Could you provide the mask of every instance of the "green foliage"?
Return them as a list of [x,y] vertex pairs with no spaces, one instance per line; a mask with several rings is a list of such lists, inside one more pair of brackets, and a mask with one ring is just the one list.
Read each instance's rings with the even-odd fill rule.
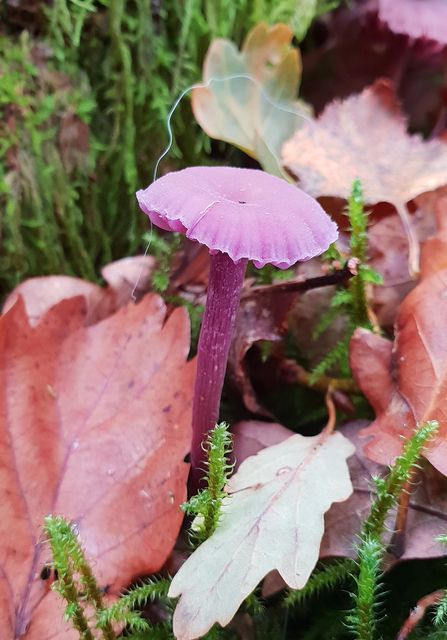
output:
[[411,439],[406,442],[402,455],[397,457],[395,463],[391,468],[387,478],[374,477],[376,498],[372,504],[370,514],[363,524],[358,549],[358,569],[356,577],[357,591],[353,594],[354,606],[352,611],[348,618],[348,623],[358,640],[373,640],[375,636],[377,605],[377,595],[380,591],[380,585],[379,580],[381,575],[380,564],[386,549],[381,539],[385,528],[385,520],[391,508],[397,505],[401,491],[405,491],[405,485],[410,482],[425,444],[434,437],[439,428],[439,423],[431,421],[419,427]]
[[446,594],[436,608],[436,612],[433,623],[434,621],[435,626],[440,627],[444,626],[447,632],[447,592]]
[[[172,613],[172,601],[167,595],[171,581],[165,579],[151,580],[149,579],[139,585],[133,587],[129,592],[124,595],[114,604],[102,610],[98,615],[98,619],[97,626],[101,629],[103,625],[117,621],[124,622],[128,630],[140,632],[150,630],[152,626],[147,621],[142,619],[139,613],[133,609],[145,605],[148,600],[152,601],[156,600],[163,605],[166,611]],[[162,630],[169,631],[168,626],[164,626]]]
[[287,606],[295,606],[300,604],[311,598],[315,597],[326,591],[332,590],[349,580],[351,580],[357,569],[354,561],[348,559],[344,559],[336,562],[336,563],[317,570],[312,574],[303,589],[297,590],[290,590],[283,603]]
[[[70,75],[61,72],[49,62],[35,61],[36,55],[35,44],[24,31],[17,43],[0,37],[0,148],[2,152],[0,163],[0,206],[2,210],[2,220],[0,260],[0,287],[7,291],[25,277],[61,273],[95,279],[95,272],[92,245],[104,248],[102,225],[93,203],[86,215],[82,211],[91,193],[90,173],[94,164],[86,149],[84,138],[76,147],[70,137],[74,131],[82,138],[88,128],[79,114],[87,121],[95,105],[85,76],[77,71]],[[42,57],[47,56],[46,50],[42,48]]]
[[265,266],[255,272],[255,276],[257,281],[260,285],[267,285],[272,284],[273,280],[289,280],[293,278],[294,274],[293,270],[283,270],[276,267],[270,264],[266,264]]
[[[331,308],[322,319],[314,332],[313,339],[317,339],[319,335],[329,327],[338,316],[345,316],[345,330],[343,338],[337,345],[312,371],[311,382],[315,382],[318,376],[322,375],[335,365],[339,367],[339,375],[346,377],[350,376],[349,357],[349,342],[356,328],[361,327],[373,330],[369,317],[366,289],[368,283],[381,284],[381,278],[367,263],[366,249],[367,245],[367,225],[368,215],[364,210],[362,189],[360,181],[356,178],[345,212],[350,222],[350,252],[352,257],[359,260],[358,274],[350,280],[347,287],[337,291],[331,302]],[[325,255],[332,260],[340,260],[341,256],[333,244]]]
[[347,624],[358,640],[374,640],[379,603],[378,596],[382,590],[381,583],[382,572],[381,562],[386,550],[382,539],[385,528],[385,520],[391,508],[397,504],[402,491],[411,480],[419,458],[426,442],[433,438],[439,427],[438,422],[429,422],[419,427],[411,439],[406,442],[402,455],[398,457],[386,478],[375,478],[375,498],[372,504],[370,514],[363,524],[359,537],[359,543],[356,549],[357,555],[356,561],[346,559],[314,572],[302,590],[289,592],[284,602],[288,606],[300,605],[308,599],[319,595],[326,590],[333,590],[350,579],[354,581],[356,587],[352,595],[354,605],[347,618]]
[[249,614],[254,616],[264,614],[265,608],[260,599],[254,591],[245,599],[244,604],[245,609]]
[[[85,607],[78,596],[78,593],[85,594],[85,601],[92,605],[98,616],[102,613],[104,607],[98,586],[83,552],[74,535],[72,525],[59,516],[54,517],[48,516],[45,520],[45,528],[52,549],[54,566],[58,573],[58,580],[54,583],[53,587],[67,603],[65,617],[67,621],[71,618],[74,628],[80,633],[80,637],[86,640],[93,640],[94,636],[90,623],[85,613]],[[114,640],[116,636],[109,621],[100,626],[105,640]],[[78,580],[74,580],[76,576],[80,576]]]
[[223,490],[234,466],[228,463],[228,455],[233,447],[227,423],[219,423],[208,434],[204,449],[207,453],[206,470],[206,478],[208,486],[197,494],[191,497],[189,501],[183,504],[181,508],[189,515],[195,516],[192,528],[193,541],[198,545],[210,537],[216,528],[220,517],[223,501],[228,498],[228,494]]
[[142,235],[142,240],[148,244],[147,252],[157,258],[158,262],[158,269],[153,275],[153,288],[155,292],[163,294],[168,288],[172,264],[181,242],[181,235],[178,233],[171,233],[168,240],[161,236],[153,229],[149,232]]
[[[233,40],[238,46],[255,23],[265,19],[270,25],[279,20],[288,21],[302,38],[314,16],[334,7],[339,2],[324,0],[195,0],[165,0],[161,3],[144,0],[56,0],[48,5],[40,3],[42,31],[33,39],[24,31],[19,38],[5,37],[0,40],[0,206],[2,214],[0,265],[0,290],[7,292],[25,278],[56,273],[97,280],[100,266],[142,249],[142,237],[147,223],[135,200],[134,191],[152,180],[156,161],[169,140],[166,124],[171,107],[181,92],[200,80],[204,55],[213,38],[222,37]],[[209,164],[210,141],[194,120],[187,95],[173,115],[172,126],[175,135],[170,155],[170,167],[174,169],[199,164]],[[161,279],[158,284],[161,289],[167,284]]]
[[396,458],[395,463],[386,479],[374,477],[376,498],[372,505],[370,513],[363,527],[363,535],[380,536],[383,532],[385,520],[389,511],[396,503],[406,483],[411,480],[414,469],[417,468],[417,463],[426,442],[431,440],[436,434],[440,425],[435,421],[429,421],[424,425],[419,427],[412,438],[406,442],[402,455]]
[[90,0],[69,0],[69,4],[64,0],[55,0],[52,9],[43,8],[49,19],[51,32],[61,50],[64,49],[65,41],[65,37],[71,41],[71,45],[76,48],[80,45],[80,36],[86,19],[89,13],[93,13],[98,10]]
[[347,616],[347,623],[352,631],[354,636],[360,640],[373,640],[375,636],[377,617],[377,596],[380,590],[380,586],[378,580],[382,573],[380,567],[385,551],[384,547],[378,536],[366,534],[363,538],[361,544],[358,549],[358,571],[355,579],[357,590],[354,596],[355,602],[355,606],[351,613]]
[[45,530],[52,550],[54,567],[57,571],[58,579],[52,586],[67,603],[65,613],[66,621],[71,620],[74,628],[78,631],[82,640],[93,640],[98,637],[96,630],[100,629],[104,640],[117,640],[112,626],[116,623],[123,623],[129,632],[127,636],[133,640],[154,639],[167,640],[173,638],[172,632],[171,615],[168,622],[158,625],[153,625],[141,618],[140,613],[132,609],[145,604],[149,600],[157,600],[162,603],[167,611],[172,614],[172,602],[167,596],[170,583],[167,579],[149,580],[136,586],[108,608],[104,605],[101,592],[83,551],[76,538],[73,525],[59,516],[48,516],[45,520]]
[[[440,631],[443,628],[444,633],[447,633],[447,590],[444,596],[437,606],[435,616],[433,621],[435,626],[439,628]],[[437,542],[440,542],[447,546],[447,534],[441,534],[435,537]]]
[[280,22],[288,23],[294,32],[297,39],[302,40],[306,34],[313,20],[319,16],[338,7],[341,0],[254,0],[253,5],[253,19],[256,23],[266,19],[269,24]]

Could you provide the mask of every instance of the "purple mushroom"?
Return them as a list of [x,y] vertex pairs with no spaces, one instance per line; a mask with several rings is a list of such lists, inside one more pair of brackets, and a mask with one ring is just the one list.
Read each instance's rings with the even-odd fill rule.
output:
[[203,167],[199,166],[168,174],[157,180],[146,189],[138,191],[137,196],[140,207],[149,217],[153,223],[162,229],[185,233],[188,238],[205,245],[211,250],[208,293],[198,348],[197,374],[193,402],[191,459],[192,486],[198,487],[204,454],[201,444],[218,419],[221,393],[240,294],[247,264],[250,258],[258,269],[269,263],[284,270],[298,261],[305,261],[324,252],[338,237],[337,226],[327,215],[317,201],[289,183],[259,170],[224,167]]

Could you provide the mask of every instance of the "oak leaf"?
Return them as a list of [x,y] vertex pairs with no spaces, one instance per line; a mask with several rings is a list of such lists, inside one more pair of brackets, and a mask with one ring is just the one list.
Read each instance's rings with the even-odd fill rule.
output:
[[178,506],[185,500],[188,466],[182,461],[189,448],[194,362],[185,363],[189,348],[189,324],[186,310],[178,308],[165,324],[166,307],[160,297],[148,294],[138,305],[131,304],[94,326],[85,327],[86,304],[82,296],[64,300],[46,312],[37,326],[30,327],[22,298],[0,319],[1,387],[0,450],[0,611],[3,640],[16,640],[26,634],[27,640],[77,638],[63,620],[63,606],[39,575],[45,563],[51,561],[51,554],[43,539],[43,517],[49,514],[61,514],[75,523],[87,556],[94,562],[96,576],[114,597],[138,574],[158,571],[171,550],[183,519]]
[[409,268],[412,275],[419,271],[419,245],[407,207],[406,203],[420,194],[447,183],[447,145],[438,140],[425,141],[418,135],[408,135],[406,122],[396,98],[391,81],[380,79],[360,94],[351,96],[342,102],[337,100],[328,105],[320,117],[312,123],[305,122],[302,126],[284,146],[281,153],[284,166],[298,176],[300,187],[314,197],[327,196],[349,197],[355,178],[361,179],[366,204],[373,204],[384,201],[394,205],[401,218],[409,243]]
[[[371,475],[385,477],[389,469],[368,459],[363,450],[364,440],[361,436],[368,424],[367,420],[356,420],[341,427],[341,432],[356,446],[356,453],[348,459],[348,465],[354,490],[352,495],[344,503],[334,503],[325,516],[325,531],[320,550],[320,557],[336,556],[356,558],[355,546],[358,542],[358,534],[364,520],[368,517],[371,507]],[[436,541],[436,536],[445,530],[445,515],[447,511],[447,480],[426,462],[415,477],[410,490],[408,509],[406,515],[405,529],[400,531],[402,538],[402,547],[399,554],[399,560],[404,560],[439,557],[445,555],[445,549],[442,544]],[[392,542],[392,533],[396,528],[396,510],[393,510],[386,522],[387,532],[384,540],[386,544]],[[386,559],[386,568],[393,567],[397,560],[390,553]]]
[[283,144],[311,113],[310,108],[296,99],[301,73],[301,58],[298,50],[289,46],[293,36],[293,30],[285,24],[279,24],[269,27],[264,23],[260,23],[249,32],[239,52],[233,42],[223,39],[213,40],[206,56],[203,69],[203,86],[192,91],[192,106],[195,118],[209,136],[232,143],[257,160],[269,173],[282,177],[287,177],[279,161],[279,152]]
[[[371,509],[371,477],[374,475],[383,477],[387,475],[389,468],[369,460],[363,451],[364,439],[358,435],[371,423],[366,420],[356,420],[341,426],[340,431],[356,448],[356,453],[348,458],[348,466],[353,489],[352,495],[346,501],[333,503],[325,515],[325,528],[320,548],[320,558],[329,557],[350,557],[355,559],[359,532]],[[446,555],[442,544],[436,541],[436,537],[445,527],[445,514],[447,510],[447,479],[426,462],[419,471],[411,488],[405,528],[403,532],[403,548],[399,560],[430,558]],[[249,455],[253,455],[267,446],[281,442],[290,436],[291,432],[280,424],[252,421],[244,421],[233,426],[234,447],[233,454],[239,464]],[[267,575],[262,584],[262,595],[266,597],[287,586],[276,570]],[[395,529],[396,511],[390,513],[387,523],[388,532],[385,537],[385,542],[391,542],[391,534]],[[387,557],[387,568],[393,567],[396,561],[390,553]]]
[[304,586],[318,559],[320,544],[324,528],[324,514],[333,502],[346,500],[352,491],[346,460],[356,448],[338,432],[328,436],[304,437],[297,434],[244,460],[238,471],[230,480],[227,489],[230,495],[223,507],[221,519],[215,533],[194,552],[173,579],[169,594],[173,597],[181,596],[174,614],[174,633],[178,640],[189,640],[200,637],[216,622],[225,625],[230,621],[241,603],[269,571],[276,568],[290,588],[299,589]]
[[443,475],[447,475],[447,334],[445,330],[447,319],[447,198],[439,201],[438,218],[440,229],[438,235],[426,242],[422,255],[420,283],[405,299],[401,305],[396,319],[394,344],[365,330],[357,330],[351,341],[350,355],[351,367],[362,390],[376,411],[376,419],[363,434],[374,436],[363,448],[370,459],[383,464],[390,464],[402,451],[402,436],[410,438],[418,422],[437,420],[440,426],[438,434],[424,454]]

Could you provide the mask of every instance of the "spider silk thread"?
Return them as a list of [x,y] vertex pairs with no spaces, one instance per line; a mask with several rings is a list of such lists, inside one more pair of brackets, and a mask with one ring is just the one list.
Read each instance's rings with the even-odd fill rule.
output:
[[[307,121],[312,129],[315,125],[312,119],[299,111],[283,105],[279,102],[275,101],[267,94],[262,85],[257,79],[248,74],[233,74],[228,76],[218,77],[212,77],[206,83],[201,82],[195,83],[183,90],[174,103],[166,119],[166,125],[169,137],[167,146],[157,159],[154,170],[152,183],[156,180],[160,163],[167,155],[171,149],[173,144],[173,133],[171,124],[172,118],[178,106],[185,95],[193,89],[208,88],[212,82],[225,82],[236,79],[244,79],[252,81],[259,89],[266,101],[273,107],[283,112],[298,116]],[[138,286],[143,269],[142,265],[131,294],[131,298],[135,303],[136,299],[135,292]],[[149,239],[145,252],[143,253],[144,258],[148,253],[151,243],[153,231],[153,224],[151,220],[150,224]],[[313,130],[314,143],[318,146]],[[270,149],[266,143],[267,149],[274,155],[272,149]]]

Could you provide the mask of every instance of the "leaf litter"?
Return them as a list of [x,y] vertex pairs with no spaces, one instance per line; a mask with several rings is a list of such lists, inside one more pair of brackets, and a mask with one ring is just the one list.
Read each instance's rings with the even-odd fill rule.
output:
[[379,79],[359,95],[353,95],[343,101],[336,100],[327,106],[319,118],[312,123],[304,122],[302,126],[283,147],[281,155],[284,166],[299,178],[299,187],[314,197],[327,196],[349,197],[355,179],[360,178],[366,204],[388,202],[394,205],[401,219],[409,244],[409,274],[415,276],[419,270],[419,244],[406,203],[422,193],[433,190],[447,182],[447,145],[438,140],[423,141],[420,135],[408,135],[406,120],[400,109],[391,80]]
[[209,136],[232,143],[260,162],[265,170],[280,177],[287,177],[281,166],[279,155],[282,145],[312,112],[311,108],[296,99],[301,75],[301,62],[299,50],[290,46],[294,34],[291,28],[285,24],[279,24],[269,27],[264,23],[260,23],[249,32],[239,53],[233,42],[219,38],[213,41],[207,53],[203,69],[203,83],[208,86],[193,89],[192,106],[195,118]]
[[443,475],[447,475],[447,339],[445,328],[447,321],[447,199],[440,199],[437,207],[439,233],[425,244],[422,255],[420,284],[403,300],[396,318],[394,344],[365,330],[358,329],[351,340],[350,359],[352,371],[365,395],[372,405],[376,413],[376,420],[364,431],[364,435],[374,436],[364,446],[365,453],[372,460],[381,464],[390,464],[402,450],[402,437],[410,437],[418,423],[436,419],[440,425],[439,432],[424,454],[428,459]]
[[0,466],[2,470],[0,539],[2,574],[0,582],[0,607],[4,640],[15,640],[26,633],[27,640],[77,636],[66,629],[60,602],[40,577],[40,571],[51,558],[42,538],[44,515],[59,514],[73,521],[88,556],[95,564],[95,572],[112,597],[118,595],[134,576],[159,570],[172,548],[183,520],[179,506],[186,497],[187,465],[183,461],[190,444],[191,401],[195,372],[195,361],[186,362],[189,349],[189,324],[186,309],[177,309],[165,324],[166,308],[160,297],[150,294],[137,305],[131,304],[93,326],[85,327],[86,303],[80,296],[64,300],[45,313],[37,326],[31,328],[21,299],[0,319],[1,383]]
[[173,597],[181,596],[174,613],[174,634],[178,640],[191,640],[205,634],[215,622],[225,625],[231,620],[241,603],[270,571],[276,568],[289,586],[294,589],[300,589],[305,585],[318,559],[320,544],[324,529],[324,514],[333,502],[346,500],[353,492],[346,460],[356,449],[340,432],[309,437],[296,434],[281,443],[262,450],[257,455],[246,458],[228,483],[227,490],[230,495],[223,507],[221,518],[215,533],[192,554],[173,579],[169,593]]

